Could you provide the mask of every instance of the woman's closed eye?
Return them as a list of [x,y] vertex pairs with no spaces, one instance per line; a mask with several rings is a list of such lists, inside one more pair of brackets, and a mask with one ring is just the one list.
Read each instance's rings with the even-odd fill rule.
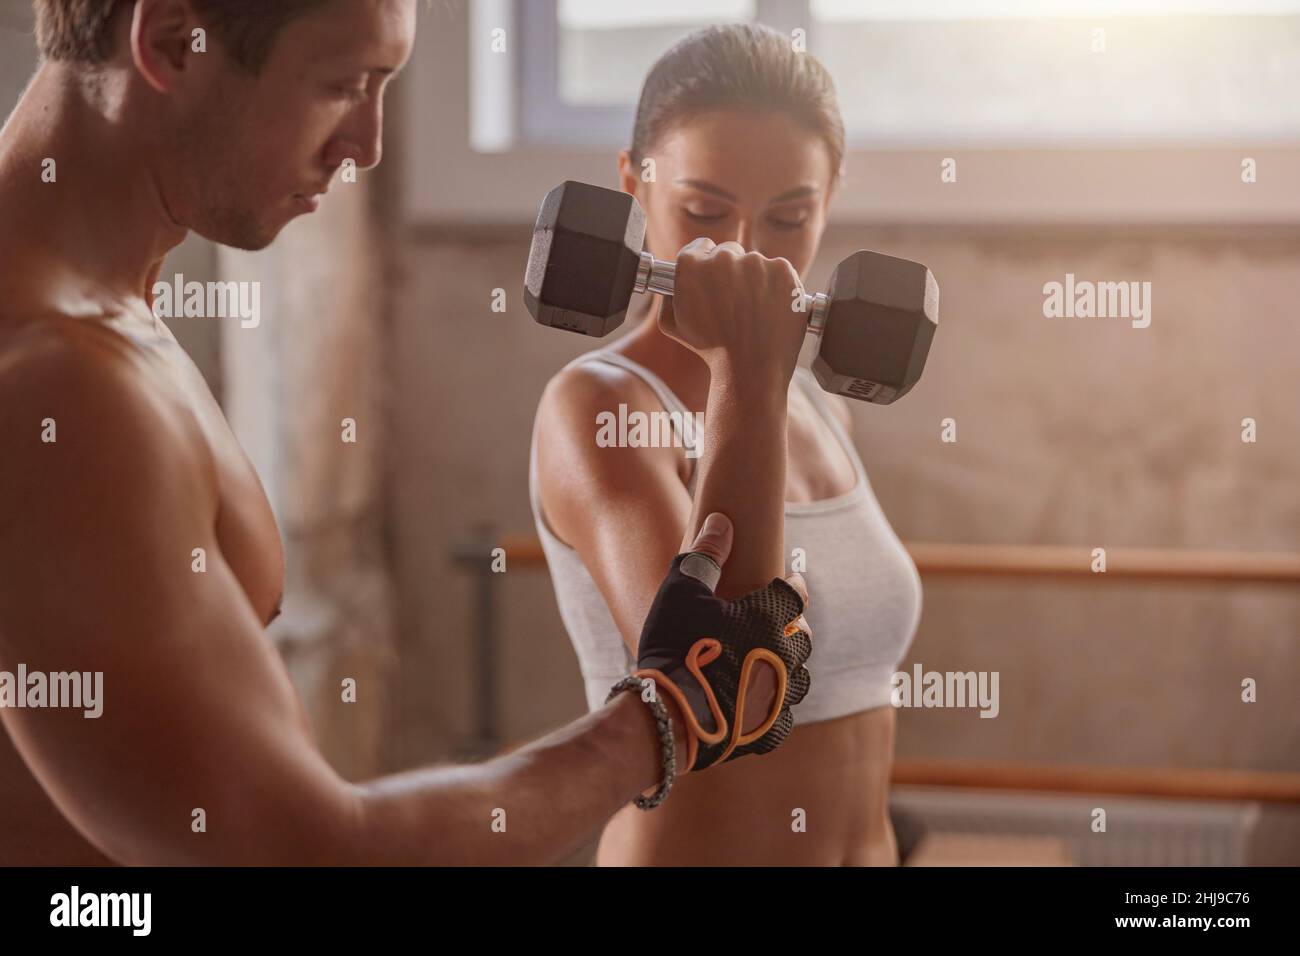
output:
[[788,207],[770,210],[767,215],[767,220],[774,228],[784,231],[792,231],[800,229],[808,222],[810,211],[806,206]]
[[770,224],[779,230],[788,231],[793,231],[802,228],[807,222],[807,215],[802,215],[797,217],[782,217],[770,216],[768,220]]
[[[809,215],[805,212],[796,213],[772,214],[767,217],[768,223],[779,231],[794,231],[802,228],[807,222]],[[683,210],[687,218],[696,223],[718,223],[728,218],[729,214],[725,212],[711,212],[695,210],[687,208]]]
[[714,223],[722,221],[728,216],[728,212],[716,212],[705,210],[697,210],[687,207],[682,210],[691,221],[700,222]]

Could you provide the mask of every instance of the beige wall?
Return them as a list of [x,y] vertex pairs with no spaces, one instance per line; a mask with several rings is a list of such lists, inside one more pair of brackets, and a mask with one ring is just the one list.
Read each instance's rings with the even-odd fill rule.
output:
[[[1295,381],[1300,245],[1295,220],[1294,144],[1176,150],[963,151],[961,185],[937,185],[938,152],[875,151],[850,154],[848,183],[810,283],[823,282],[837,258],[860,246],[923,260],[933,267],[944,292],[940,327],[924,382],[897,406],[856,408],[859,447],[884,510],[904,540],[1294,550],[1300,547],[1300,408]],[[401,608],[403,762],[453,753],[472,730],[475,706],[472,583],[447,557],[451,542],[485,520],[503,529],[532,530],[526,491],[527,440],[537,398],[553,370],[595,342],[537,328],[518,302],[531,215],[545,189],[564,178],[608,182],[612,149],[555,148],[481,156],[468,149],[469,99],[461,93],[479,42],[461,0],[428,9],[405,85],[400,176],[403,216],[425,225],[403,244],[391,342],[394,365],[390,521]],[[1154,586],[1087,580],[1077,584],[926,582],[923,621],[907,662],[937,669],[1000,670],[1002,713],[996,721],[945,710],[900,712],[900,755],[1300,770],[1300,712],[1291,689],[1300,675],[1300,597],[1295,588]],[[521,740],[582,712],[582,684],[544,572],[518,568],[493,578],[505,642],[498,655],[506,737]],[[1136,331],[1120,320],[1045,320],[1041,287],[1069,272],[1082,279],[1152,281],[1152,327]],[[1242,154],[1274,171],[1246,189],[1238,179]],[[949,415],[958,421],[958,443],[939,443],[939,422]],[[1240,680],[1260,681],[1260,703],[1240,704]],[[499,286],[510,294],[508,314],[490,312],[491,292]],[[1238,440],[1243,417],[1259,421],[1257,444]]]
[[[1300,541],[1300,404],[1297,399],[1295,299],[1300,287],[1300,238],[1258,229],[861,228],[828,235],[810,283],[822,284],[836,259],[861,246],[927,262],[942,284],[941,320],[925,377],[908,397],[891,407],[855,406],[857,440],[881,505],[903,540],[1293,550]],[[900,756],[1300,770],[1300,713],[1293,690],[1300,677],[1300,596],[1294,588],[1120,584],[1088,579],[1078,584],[926,582],[922,625],[907,660],[930,669],[1001,671],[1001,716],[989,721],[970,711],[902,711],[899,723]],[[450,753],[473,726],[472,585],[447,559],[448,544],[483,520],[509,530],[531,530],[526,471],[529,430],[538,396],[553,370],[594,342],[534,325],[518,299],[529,229],[419,235],[407,243],[394,331],[393,536],[401,604],[405,761]],[[544,572],[517,567],[495,577],[505,641],[498,660],[506,736],[523,739],[582,712],[578,672]],[[1118,319],[1047,320],[1042,316],[1042,285],[1071,271],[1080,279],[1152,281],[1153,318],[1147,330]],[[1243,677],[1259,680],[1260,702],[1238,702]],[[490,312],[491,290],[500,286],[509,295],[509,313]],[[1258,443],[1240,442],[1241,418],[1258,419]],[[958,443],[939,442],[940,420],[957,419]]]

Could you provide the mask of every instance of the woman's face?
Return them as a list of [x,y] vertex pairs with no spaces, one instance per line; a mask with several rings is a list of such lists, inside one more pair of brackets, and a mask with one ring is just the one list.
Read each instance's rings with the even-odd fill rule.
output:
[[653,161],[654,182],[643,182],[642,169],[632,165],[626,150],[620,158],[622,188],[636,196],[648,216],[646,247],[656,258],[672,260],[683,246],[702,235],[716,242],[735,241],[747,250],[789,260],[802,276],[813,260],[824,227],[832,182],[831,154],[824,141],[783,112],[716,111],[695,116],[667,130],[646,156]]

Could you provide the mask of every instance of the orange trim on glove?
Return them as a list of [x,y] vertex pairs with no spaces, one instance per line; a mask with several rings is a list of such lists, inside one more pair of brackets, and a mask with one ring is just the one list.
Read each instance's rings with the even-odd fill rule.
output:
[[[688,770],[694,767],[700,740],[712,745],[721,742],[730,731],[731,740],[726,750],[713,764],[719,764],[726,760],[737,746],[749,744],[765,735],[779,717],[788,690],[788,673],[784,661],[772,651],[762,648],[752,649],[741,664],[734,724],[729,724],[721,710],[711,686],[701,669],[721,655],[721,643],[714,638],[702,638],[693,645],[686,655],[686,666],[699,683],[705,694],[718,729],[712,732],[705,731],[679,687],[658,669],[644,669],[635,672],[635,676],[652,679],[665,688],[677,703],[687,729],[688,754],[686,766]],[[740,733],[749,680],[753,669],[759,661],[766,661],[777,673],[778,686],[771,711],[760,726],[747,734]],[[787,627],[787,634],[800,628],[792,624]]]
[[687,730],[688,752],[686,766],[687,771],[694,767],[700,739],[709,744],[719,743],[725,738],[729,729],[729,724],[722,713],[711,685],[702,673],[702,667],[717,659],[721,655],[722,645],[717,639],[706,637],[698,640],[687,652],[685,662],[687,669],[697,680],[705,694],[717,728],[714,732],[706,731],[700,724],[691,706],[678,686],[658,669],[649,668],[634,672],[634,676],[653,679],[657,684],[666,688],[677,704]]
[[[778,655],[765,648],[754,648],[746,657],[742,664],[738,687],[736,710],[736,719],[730,744],[716,762],[720,764],[727,759],[737,746],[748,744],[764,735],[777,719],[784,704],[788,683],[788,674],[785,664]],[[765,660],[774,667],[778,680],[778,687],[772,710],[764,722],[756,729],[747,734],[741,734],[744,709],[751,671],[759,660]]]

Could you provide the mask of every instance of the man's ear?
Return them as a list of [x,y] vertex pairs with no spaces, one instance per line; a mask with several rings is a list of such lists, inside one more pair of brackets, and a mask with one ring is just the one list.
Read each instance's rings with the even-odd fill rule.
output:
[[137,69],[148,84],[161,94],[174,90],[194,54],[192,50],[193,32],[200,24],[188,0],[135,0],[130,29],[130,44],[132,59]]

